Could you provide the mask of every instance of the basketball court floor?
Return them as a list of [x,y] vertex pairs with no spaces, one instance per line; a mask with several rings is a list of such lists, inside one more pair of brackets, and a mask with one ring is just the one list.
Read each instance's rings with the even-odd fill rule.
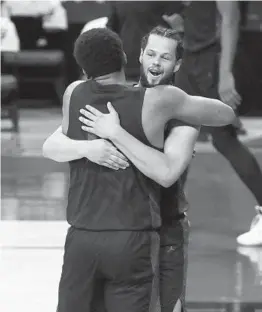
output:
[[[60,109],[21,109],[21,130],[19,135],[3,132],[1,143],[2,152],[1,161],[1,212],[0,233],[1,246],[0,253],[1,268],[0,299],[0,312],[50,312],[56,310],[58,281],[60,277],[63,253],[63,248],[67,225],[65,221],[65,212],[68,182],[68,166],[44,159],[41,154],[41,148],[45,139],[61,122]],[[262,246],[253,248],[241,247],[236,244],[236,236],[247,230],[255,213],[254,208],[255,200],[241,182],[227,162],[213,148],[211,144],[198,142],[197,155],[193,161],[187,186],[187,192],[191,208],[189,214],[191,222],[187,296],[189,312],[262,312]],[[244,118],[243,121],[249,133],[241,138],[252,150],[262,167],[262,118]],[[2,121],[2,128],[8,125],[8,121]]]

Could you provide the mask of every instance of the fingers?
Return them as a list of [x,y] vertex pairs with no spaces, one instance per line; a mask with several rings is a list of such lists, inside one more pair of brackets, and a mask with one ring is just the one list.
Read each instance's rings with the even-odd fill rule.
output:
[[229,89],[222,91],[220,91],[220,96],[222,101],[232,107],[233,109],[237,109],[237,108],[241,103],[241,97],[238,92],[237,92],[235,88],[229,88]]
[[100,112],[100,111],[93,107],[89,105],[84,106],[86,107],[86,111],[87,110],[93,114],[94,115],[98,117],[100,117],[104,114]]
[[125,169],[130,166],[129,165],[127,162],[125,162],[113,155],[111,155],[109,159],[105,161],[104,161],[100,164],[102,165],[109,168],[116,170],[123,169]]
[[90,133],[94,133],[95,135],[95,132],[93,128],[91,127],[85,126],[81,126],[81,129],[85,131]]
[[111,166],[114,166],[114,169],[125,169],[130,166],[129,165],[128,159],[113,146],[110,142],[106,141],[105,142],[105,143],[108,149],[109,156],[107,160],[104,161]]
[[85,125],[89,127],[94,127],[94,121],[87,119],[83,117],[79,117],[79,120]]
[[235,110],[241,103],[241,99],[240,97],[235,95],[232,92],[231,94],[227,94],[225,97],[225,95],[221,97],[221,100],[225,103],[231,107]]
[[93,121],[95,121],[100,117],[98,117],[92,113],[91,113],[88,111],[84,109],[80,109],[80,113],[86,117],[87,118]]
[[100,165],[101,165],[108,168],[115,170],[119,170],[119,167],[115,165],[113,161],[109,160],[107,161],[101,162]]
[[233,91],[230,96],[228,101],[230,106],[235,110],[236,110],[241,103],[241,98],[238,94],[234,94]]
[[233,95],[235,99],[236,104],[239,105],[241,104],[241,100],[242,100],[240,95],[239,94],[235,89],[233,92]]
[[128,160],[124,155],[114,148],[112,148],[111,151],[112,155],[113,155],[127,162],[128,162]]
[[110,113],[114,112],[115,114],[116,112],[116,111],[112,105],[111,102],[108,102],[107,105],[107,107]]
[[110,157],[110,161],[112,161],[113,162],[115,166],[117,166],[122,169],[127,169],[125,168],[129,167],[129,163],[126,161],[114,155],[111,155]]

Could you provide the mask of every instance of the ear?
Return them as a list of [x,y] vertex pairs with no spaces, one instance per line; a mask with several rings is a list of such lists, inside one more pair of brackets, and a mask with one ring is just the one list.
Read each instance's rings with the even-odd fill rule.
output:
[[178,71],[181,65],[182,61],[182,59],[180,59],[176,61],[176,64],[174,69],[174,73]]
[[82,69],[83,74],[82,78],[83,80],[87,79],[88,80],[89,79],[84,69]]
[[142,59],[144,51],[141,49],[140,52],[139,61],[141,65],[142,63]]
[[127,63],[127,57],[125,52],[123,52],[123,57],[124,65],[128,64]]

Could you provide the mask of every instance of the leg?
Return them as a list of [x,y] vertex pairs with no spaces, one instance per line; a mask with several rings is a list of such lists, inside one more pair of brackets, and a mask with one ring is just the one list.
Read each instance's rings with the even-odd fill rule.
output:
[[91,305],[91,312],[107,312],[105,307],[104,292],[104,287],[105,281],[103,280],[97,280],[95,284],[94,289],[93,297]]
[[259,205],[262,206],[262,194],[261,190],[262,180],[262,175],[261,170],[256,159],[251,153],[247,147],[246,147],[238,140],[235,129],[231,126],[226,126],[228,127],[213,128],[211,133],[214,147],[228,160],[242,181],[248,188],[252,193],[256,199]]
[[170,245],[162,245],[160,248],[159,274],[160,278],[160,296],[161,312],[178,312],[185,311],[185,290],[186,282],[187,260],[187,247],[188,225],[188,220],[179,221],[173,226],[162,227],[160,236],[170,236],[169,243],[171,238],[174,244]]
[[156,283],[158,279],[156,270],[157,268],[159,252],[159,238],[157,233],[140,231],[142,232],[124,232],[114,238],[114,245],[110,246],[110,254],[113,256],[107,259],[107,263],[103,264],[106,269],[108,281],[105,286],[105,300],[107,312],[154,312],[157,306],[158,294],[158,287]]
[[96,257],[96,251],[94,251],[94,234],[90,232],[77,230],[71,227],[68,232],[65,245],[64,262],[63,261],[62,274],[59,286],[59,296],[57,312],[92,312],[90,307],[93,293],[94,279],[95,281],[96,265],[97,260]]
[[15,132],[19,132],[19,113],[17,105],[17,103],[13,103],[11,108],[10,109],[10,116],[12,120],[13,126],[14,133]]
[[249,231],[237,237],[237,241],[239,244],[252,246],[254,245],[262,245],[262,194],[261,190],[262,180],[262,173],[257,161],[251,153],[238,139],[235,133],[236,130],[231,126],[220,128],[218,128],[212,131],[213,143],[215,147],[230,163],[242,181],[249,189],[256,199],[259,206],[256,206],[257,214],[252,223]]

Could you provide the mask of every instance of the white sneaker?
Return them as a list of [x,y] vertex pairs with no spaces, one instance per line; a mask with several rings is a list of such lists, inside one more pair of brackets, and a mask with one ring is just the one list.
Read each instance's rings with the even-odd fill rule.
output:
[[255,246],[262,245],[262,207],[260,206],[256,206],[255,208],[257,212],[257,214],[253,220],[249,231],[237,237],[237,242],[242,245],[249,246]]
[[238,248],[237,246],[237,252],[242,255],[248,257],[255,271],[255,285],[262,285],[262,247],[239,246]]

